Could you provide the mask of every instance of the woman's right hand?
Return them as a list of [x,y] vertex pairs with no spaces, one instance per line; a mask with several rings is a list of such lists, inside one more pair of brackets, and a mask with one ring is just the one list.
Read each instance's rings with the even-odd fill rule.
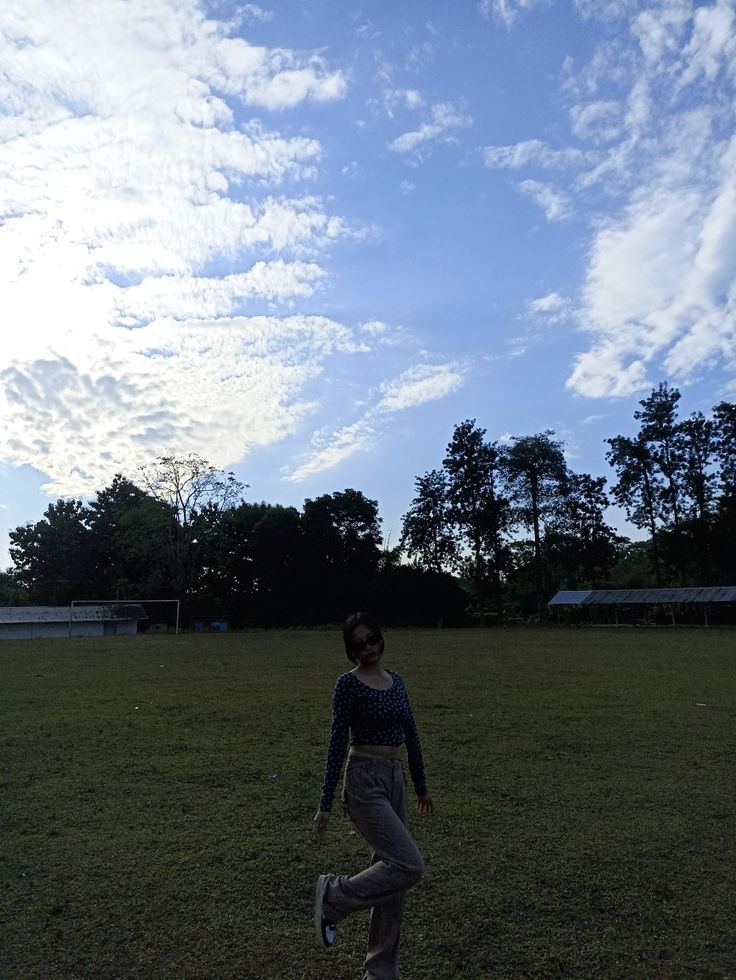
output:
[[326,841],[326,837],[330,813],[329,811],[318,811],[313,820],[313,832],[319,844],[324,844]]

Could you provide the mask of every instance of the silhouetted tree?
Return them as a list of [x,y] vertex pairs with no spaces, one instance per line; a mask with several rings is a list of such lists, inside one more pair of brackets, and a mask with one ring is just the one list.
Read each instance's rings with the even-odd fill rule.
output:
[[415,480],[416,493],[409,510],[402,518],[402,545],[408,556],[414,559],[420,567],[439,572],[452,567],[457,559],[457,542],[452,530],[447,477],[443,470],[431,470]]
[[619,505],[623,507],[629,520],[637,527],[648,530],[650,538],[651,561],[657,586],[662,585],[662,575],[658,528],[661,511],[661,487],[648,444],[639,438],[617,436],[606,440],[611,448],[606,454],[606,459],[616,470],[618,481],[612,488],[612,494]]
[[625,540],[605,522],[605,511],[610,504],[605,489],[606,477],[595,478],[588,474],[570,473],[561,502],[561,509],[557,520],[552,523],[545,536],[544,545],[544,561],[551,566],[557,565],[560,572],[565,572],[566,582],[550,580],[548,591],[565,586],[570,589],[599,588],[609,581],[611,570],[616,562],[621,546]]
[[680,423],[680,443],[682,454],[682,485],[685,510],[683,534],[691,540],[685,552],[691,554],[702,584],[710,584],[712,577],[711,544],[711,528],[715,515],[715,500],[717,475],[714,466],[716,448],[715,423],[700,413],[695,413]]
[[116,474],[109,486],[98,491],[85,510],[85,521],[90,531],[91,545],[91,557],[96,585],[94,598],[120,598],[166,597],[172,587],[169,580],[167,554],[167,545],[170,526],[170,513],[167,505],[156,500],[135,484],[120,474]]
[[736,583],[736,403],[720,402],[714,409],[714,420],[716,428],[716,453],[719,470],[718,479],[718,496],[715,523],[712,538],[716,576],[719,583],[729,585]]
[[681,428],[678,422],[677,405],[681,396],[678,389],[669,387],[666,382],[661,382],[652,392],[649,397],[640,401],[641,409],[634,412],[634,418],[641,422],[639,438],[649,449],[651,461],[661,474],[660,492],[661,511],[673,544],[673,558],[682,585],[686,584],[686,575],[682,528],[682,517],[683,503],[681,490],[683,473],[684,451]]
[[520,523],[532,531],[534,546],[535,581],[538,613],[543,616],[545,609],[545,601],[543,581],[542,542],[543,524],[554,519],[560,513],[567,486],[567,470],[561,442],[552,438],[554,433],[551,429],[530,436],[512,437],[512,443],[505,455],[505,467],[511,494]]
[[48,507],[42,520],[36,523],[23,525],[10,532],[10,554],[15,566],[14,574],[17,582],[28,591],[31,602],[45,604],[68,604],[74,599],[88,598],[95,585],[94,567],[91,561],[91,535],[85,524],[85,511],[81,500],[59,500]]
[[488,599],[494,597],[497,622],[502,623],[503,607],[501,576],[505,559],[505,535],[509,529],[510,511],[507,497],[503,493],[502,452],[497,444],[485,442],[486,429],[477,427],[473,418],[457,425],[447,449],[443,464],[447,477],[447,497],[450,507],[450,518],[460,534],[464,547],[460,562],[461,572],[472,583],[480,624],[484,625]]
[[195,542],[199,543],[197,520],[205,508],[223,511],[231,509],[241,497],[246,485],[236,480],[233,473],[219,470],[194,452],[186,456],[167,455],[158,457],[154,463],[140,468],[140,478],[149,495],[169,508],[170,518],[167,540],[167,550],[172,585],[177,596],[186,597],[193,587],[193,576],[196,563]]
[[312,604],[319,621],[330,622],[344,618],[347,612],[361,602],[368,585],[376,576],[381,556],[380,546],[382,541],[377,501],[366,498],[362,492],[350,489],[305,500],[302,513],[302,527],[305,538],[306,559],[309,563],[312,594]]

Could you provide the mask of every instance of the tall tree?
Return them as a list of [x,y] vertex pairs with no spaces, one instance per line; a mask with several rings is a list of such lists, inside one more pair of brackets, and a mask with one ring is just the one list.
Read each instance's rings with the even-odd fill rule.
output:
[[486,430],[476,426],[475,418],[456,425],[443,462],[447,478],[447,493],[451,520],[460,533],[465,553],[460,565],[473,585],[480,623],[484,625],[489,596],[494,596],[497,622],[503,622],[502,574],[505,558],[505,535],[510,525],[510,512],[507,498],[503,491],[502,452],[497,444],[485,442]]
[[722,498],[733,498],[736,502],[736,403],[730,403],[723,401],[713,408],[715,428],[715,445],[720,471],[720,490]]
[[534,572],[539,616],[543,615],[545,598],[543,588],[542,525],[559,514],[566,490],[568,473],[561,442],[552,438],[555,432],[551,429],[529,436],[514,437],[505,457],[505,467],[511,492],[521,523],[532,531],[534,546]]
[[10,532],[10,554],[15,566],[15,578],[22,587],[27,588],[32,603],[68,604],[75,599],[88,598],[95,584],[94,572],[91,561],[91,537],[85,522],[85,511],[82,501],[73,499],[60,499],[48,506],[41,521],[21,526]]
[[646,442],[638,437],[634,439],[624,436],[617,436],[606,440],[610,447],[605,458],[616,471],[618,482],[611,488],[614,499],[625,510],[627,517],[635,526],[648,530],[650,537],[651,559],[657,586],[662,585],[662,573],[659,543],[659,522],[661,511],[661,488],[650,450]]
[[697,568],[703,585],[710,584],[712,576],[711,547],[711,527],[714,516],[716,473],[713,466],[716,450],[715,423],[698,411],[680,423],[680,442],[682,454],[682,477],[683,497],[685,502],[687,527],[692,541],[692,547],[685,549],[696,557]]
[[598,588],[608,581],[624,540],[615,530],[606,523],[605,514],[609,501],[605,489],[606,477],[596,478],[584,473],[569,474],[559,519],[545,537],[545,552],[548,560],[555,557],[567,566],[568,588]]
[[402,534],[401,545],[409,557],[413,557],[419,566],[426,569],[441,572],[454,566],[458,552],[456,539],[452,529],[447,477],[444,471],[434,469],[415,479],[416,495],[412,501],[409,511],[402,517]]
[[361,605],[369,583],[376,575],[381,557],[381,519],[378,513],[378,502],[365,497],[362,492],[349,488],[343,491],[305,500],[302,515],[302,525],[308,557],[312,570],[313,609],[321,610],[320,621],[325,622],[343,618],[347,611]]
[[[446,473],[441,470],[431,470],[415,480],[416,495],[409,510],[402,518],[402,531],[401,548],[414,560],[417,567],[440,575],[456,565],[458,557],[458,543],[453,531]],[[444,625],[445,615],[444,601],[440,593],[439,613],[436,621],[439,628]]]
[[223,511],[230,509],[241,498],[246,485],[237,480],[233,473],[220,470],[194,452],[184,456],[167,455],[158,457],[154,463],[140,468],[140,479],[149,494],[169,508],[170,517],[167,547],[172,584],[178,596],[186,596],[192,588],[196,561],[195,541],[199,545],[197,517],[207,508]]
[[4,571],[0,571],[0,606],[14,606],[27,604],[28,596],[27,590],[22,586],[17,577],[17,573],[11,569]]
[[718,498],[714,532],[712,538],[714,544],[716,576],[719,583],[729,585],[736,583],[736,403],[720,402],[714,409],[714,419],[716,427],[716,451],[718,466]]
[[169,589],[166,551],[170,526],[170,513],[167,505],[156,500],[135,484],[120,474],[116,474],[110,485],[97,492],[86,511],[86,521],[91,533],[94,574],[97,584],[95,597],[120,599],[124,598],[163,597]]
[[681,427],[678,422],[677,405],[681,396],[678,389],[669,387],[666,382],[660,382],[649,397],[640,401],[641,409],[634,412],[634,418],[641,422],[639,438],[649,447],[651,458],[662,475],[660,498],[673,542],[674,560],[682,585],[686,583],[686,575],[682,528],[682,499],[681,490],[684,456]]

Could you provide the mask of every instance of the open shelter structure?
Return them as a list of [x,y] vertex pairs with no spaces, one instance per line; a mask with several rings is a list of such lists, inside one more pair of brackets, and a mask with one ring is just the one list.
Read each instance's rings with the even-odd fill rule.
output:
[[142,605],[135,603],[118,604],[112,603],[78,607],[62,606],[26,606],[0,607],[0,639],[20,639],[78,637],[99,637],[115,635],[135,635],[138,630],[138,622],[147,620],[147,615]]
[[587,613],[586,620],[591,623],[620,625],[626,623],[645,625],[664,623],[675,625],[679,623],[710,625],[714,622],[736,624],[736,586],[726,587],[677,588],[638,589],[630,590],[599,590],[559,591],[547,604],[553,611],[578,610]]

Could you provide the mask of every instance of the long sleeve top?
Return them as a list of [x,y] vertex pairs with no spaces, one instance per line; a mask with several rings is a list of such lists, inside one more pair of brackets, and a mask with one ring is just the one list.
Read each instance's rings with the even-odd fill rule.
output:
[[325,773],[319,809],[330,812],[348,744],[399,746],[406,743],[410,773],[417,795],[425,795],[427,791],[420,739],[403,679],[398,673],[388,670],[394,682],[390,688],[381,690],[368,686],[349,671],[340,675],[334,688],[332,700],[332,722],[325,767]]

